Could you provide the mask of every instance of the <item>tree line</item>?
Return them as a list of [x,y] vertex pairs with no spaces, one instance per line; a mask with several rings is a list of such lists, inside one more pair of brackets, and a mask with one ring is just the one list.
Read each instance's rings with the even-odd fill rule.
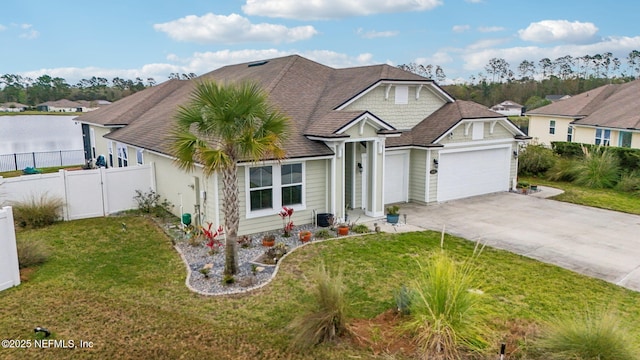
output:
[[[554,60],[543,58],[537,61],[524,60],[514,69],[504,58],[493,58],[484,66],[484,71],[470,77],[467,82],[441,86],[457,99],[476,101],[489,107],[508,99],[524,105],[529,109],[547,104],[545,95],[574,95],[610,83],[624,83],[640,77],[640,51],[632,50],[625,59],[621,60],[609,52],[579,57],[567,55]],[[443,67],[410,63],[401,65],[397,67],[443,83],[447,80]]]
[[[99,100],[115,101],[149,87],[156,85],[155,79],[150,77],[145,79],[138,77],[134,79],[128,79],[117,77],[110,80],[103,77],[92,77],[88,79],[81,79],[78,83],[71,85],[64,79],[60,77],[52,77],[46,74],[34,79],[15,74],[5,74],[0,76],[0,103],[15,102],[31,106],[50,101],[54,101],[63,99],[92,101]],[[197,76],[193,73],[185,74],[171,73],[168,79],[190,79]]]

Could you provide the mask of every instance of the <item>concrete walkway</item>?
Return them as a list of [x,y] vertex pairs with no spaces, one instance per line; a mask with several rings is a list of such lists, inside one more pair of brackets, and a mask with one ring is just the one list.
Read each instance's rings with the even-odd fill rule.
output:
[[445,225],[445,232],[474,241],[479,240],[489,246],[506,250],[610,282],[640,292],[640,216],[605,210],[545,199],[559,193],[556,189],[542,187],[540,192],[529,195],[510,193],[501,193],[476,197],[429,206],[406,204],[401,206],[400,214],[407,214],[407,225],[392,227],[382,223],[382,230],[386,232],[427,230],[441,231]]

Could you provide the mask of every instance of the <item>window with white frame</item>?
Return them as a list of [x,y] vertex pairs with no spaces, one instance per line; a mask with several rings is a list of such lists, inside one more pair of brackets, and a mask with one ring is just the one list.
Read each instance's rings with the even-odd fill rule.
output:
[[143,149],[137,149],[136,154],[137,163],[138,165],[142,165],[144,164]]
[[571,126],[569,126],[567,130],[567,142],[572,142],[573,134],[573,127]]
[[109,159],[108,158],[109,163],[109,167],[113,167],[113,143],[110,141],[107,142],[108,151],[108,155]]
[[259,167],[253,167],[249,169],[250,201],[250,207],[251,211],[266,209],[273,209],[273,166],[261,166]]
[[128,157],[127,146],[123,144],[119,143],[116,144],[116,148],[118,159],[118,167],[127,167],[128,165]]
[[632,139],[632,132],[620,131],[619,134],[618,146],[621,147],[625,147],[629,148],[631,147]]
[[556,126],[556,121],[554,120],[550,120],[549,125],[549,134],[555,134]]
[[247,183],[247,191],[249,195],[247,201],[248,216],[253,216],[272,215],[274,210],[279,209],[284,206],[293,207],[304,207],[304,163],[289,163],[287,164],[277,164],[261,166],[248,167],[246,175]]
[[282,206],[288,206],[302,203],[302,163],[296,164],[285,164],[281,166],[282,200]]
[[609,129],[596,129],[595,144],[598,145],[609,146],[610,144],[611,130]]

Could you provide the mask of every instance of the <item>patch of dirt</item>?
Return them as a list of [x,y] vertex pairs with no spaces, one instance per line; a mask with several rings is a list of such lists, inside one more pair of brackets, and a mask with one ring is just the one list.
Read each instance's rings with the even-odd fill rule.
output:
[[23,268],[19,270],[20,274],[20,281],[22,282],[28,282],[31,276],[36,270],[35,268]]
[[351,322],[348,326],[352,334],[351,341],[357,346],[370,349],[374,355],[389,354],[389,355],[400,354],[409,357],[415,356],[416,352],[416,346],[409,335],[403,333],[400,327],[403,321],[402,316],[392,309],[390,309],[372,319],[357,319]]

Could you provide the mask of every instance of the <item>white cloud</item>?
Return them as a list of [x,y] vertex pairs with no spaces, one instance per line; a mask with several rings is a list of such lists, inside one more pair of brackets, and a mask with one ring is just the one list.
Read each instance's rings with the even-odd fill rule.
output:
[[478,31],[483,33],[496,32],[504,31],[505,29],[504,27],[496,26],[484,26],[478,28]]
[[545,43],[558,42],[583,44],[594,40],[596,34],[598,29],[593,23],[587,22],[570,22],[566,20],[543,20],[543,21],[532,23],[525,29],[519,30],[518,33],[522,40],[536,42]]
[[598,42],[590,44],[584,44],[562,45],[550,47],[529,46],[525,47],[516,47],[496,49],[497,48],[474,48],[458,49],[464,62],[464,69],[468,71],[483,71],[485,66],[491,58],[504,58],[510,65],[511,70],[516,71],[517,67],[523,60],[527,60],[536,62],[543,58],[548,58],[552,60],[568,55],[574,57],[581,57],[587,54],[592,55],[610,52],[624,62],[624,60],[630,51],[640,48],[640,36],[634,37],[610,37]]
[[365,31],[361,28],[357,28],[357,33],[360,37],[368,39],[387,37],[393,37],[398,35],[400,31]]
[[39,32],[34,29],[33,28],[31,24],[22,24],[19,26],[23,31],[19,36],[19,38],[26,39],[34,39],[38,37],[39,37]]
[[461,33],[470,30],[471,27],[468,25],[454,25],[452,29],[452,31],[456,33]]
[[249,15],[273,17],[299,19],[329,19],[342,18],[354,16],[363,16],[384,13],[393,13],[430,10],[442,4],[442,0],[397,0],[393,1],[385,0],[316,0],[312,1],[290,0],[246,0],[246,4],[242,6],[242,10]]
[[471,3],[481,3],[484,1],[482,0],[465,0],[466,2]]
[[431,57],[426,57],[416,58],[414,61],[415,63],[420,64],[427,65],[427,64],[444,66],[442,65],[450,63],[454,60],[448,52],[442,50],[435,53]]
[[326,65],[338,68],[369,65],[373,64],[373,54],[365,53],[353,56],[328,50],[314,50],[301,52],[294,50],[261,49],[263,50],[246,49],[244,50],[224,50],[212,52],[198,52],[189,57],[184,58],[174,54],[168,54],[166,63],[153,63],[144,65],[140,68],[128,69],[118,69],[94,67],[82,67],[46,68],[19,73],[19,75],[35,79],[45,74],[55,77],[60,77],[66,80],[68,84],[75,85],[82,79],[88,79],[94,76],[106,78],[110,80],[116,77],[133,80],[139,77],[145,81],[149,78],[154,78],[157,83],[166,81],[170,73],[194,73],[202,75],[221,67],[227,65],[298,54],[302,56]]
[[497,38],[499,39],[483,39],[475,42],[466,47],[468,48],[467,49],[475,50],[479,49],[483,49],[495,47],[504,43],[508,41],[508,39],[503,39]]
[[1,23],[0,26],[0,31],[2,31],[6,30],[6,26],[3,26]]
[[202,43],[220,43],[229,44],[247,42],[268,42],[272,43],[293,42],[308,39],[318,33],[313,26],[302,26],[290,28],[282,25],[265,23],[253,24],[246,18],[237,14],[233,14],[226,16],[209,13],[202,16],[191,15],[169,22],[154,25],[154,30],[165,32],[172,38],[179,41],[190,41]]

